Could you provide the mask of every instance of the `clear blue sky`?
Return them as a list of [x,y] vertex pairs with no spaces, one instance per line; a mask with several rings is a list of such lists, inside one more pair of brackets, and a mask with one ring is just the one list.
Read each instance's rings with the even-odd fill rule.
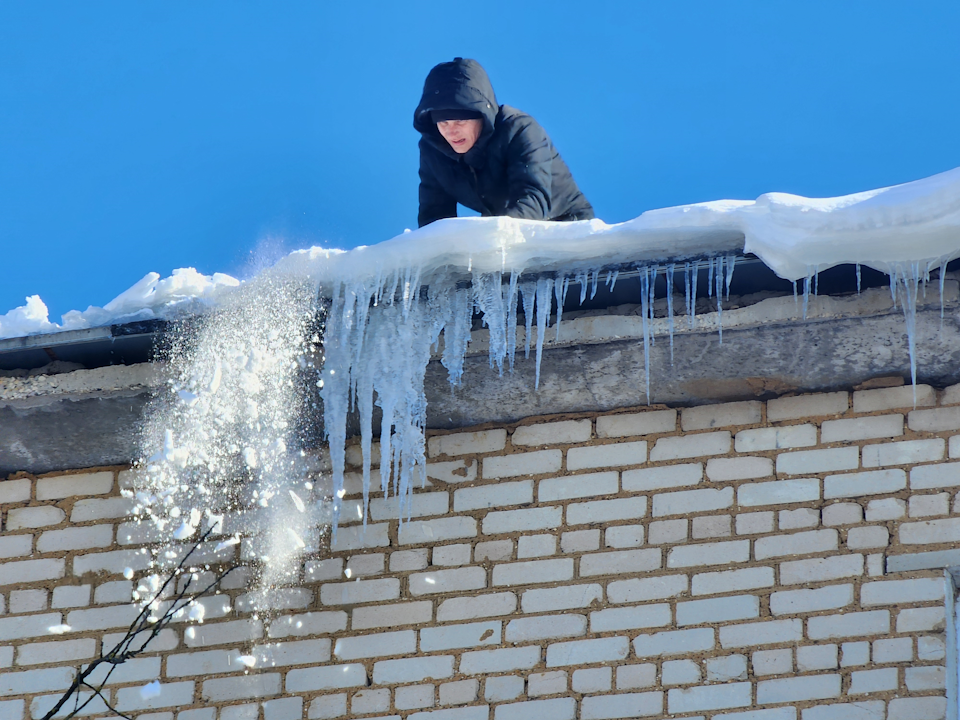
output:
[[346,247],[383,241],[417,224],[417,138],[411,124],[425,74],[434,64],[459,56],[478,58],[490,75],[500,101],[528,111],[547,128],[601,219],[623,222],[651,208],[723,198],[753,198],[768,190],[826,197],[908,181],[960,166],[960,1],[866,1],[539,2],[103,2],[4,2],[0,11],[0,314],[39,293],[56,320],[68,309],[104,304],[152,269],[166,276],[177,266],[242,275],[280,251],[311,245]]

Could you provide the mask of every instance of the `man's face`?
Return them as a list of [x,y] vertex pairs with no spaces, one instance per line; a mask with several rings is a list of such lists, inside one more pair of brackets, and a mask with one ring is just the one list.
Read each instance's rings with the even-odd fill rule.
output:
[[466,119],[464,120],[445,120],[437,123],[438,131],[457,153],[462,154],[467,152],[473,147],[480,135],[482,128],[482,119]]

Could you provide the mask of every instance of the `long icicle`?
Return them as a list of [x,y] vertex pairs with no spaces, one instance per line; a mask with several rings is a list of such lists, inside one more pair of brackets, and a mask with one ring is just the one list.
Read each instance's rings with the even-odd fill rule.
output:
[[668,326],[671,366],[674,364],[674,324],[673,301],[673,288],[675,268],[675,264],[671,263],[666,266],[665,274],[666,284],[667,308]]

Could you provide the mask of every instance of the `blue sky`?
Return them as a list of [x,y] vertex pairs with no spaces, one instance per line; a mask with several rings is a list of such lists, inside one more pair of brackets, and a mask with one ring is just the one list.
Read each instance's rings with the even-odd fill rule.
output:
[[952,1],[659,2],[301,2],[103,2],[1,3],[0,22],[0,314],[39,293],[56,321],[68,309],[104,304],[153,269],[165,276],[178,266],[243,275],[289,249],[313,245],[346,247],[383,241],[417,224],[417,136],[410,125],[424,77],[433,65],[456,56],[475,57],[488,69],[500,101],[528,111],[546,127],[601,219],[617,223],[656,207],[724,198],[750,199],[770,190],[825,197],[908,181],[960,166],[960,3]]

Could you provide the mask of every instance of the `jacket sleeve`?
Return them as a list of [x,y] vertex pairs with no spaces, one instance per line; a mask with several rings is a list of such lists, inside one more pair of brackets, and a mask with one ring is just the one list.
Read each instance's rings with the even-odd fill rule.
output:
[[419,192],[419,203],[418,226],[422,227],[439,219],[457,216],[457,204],[455,198],[448,193],[438,180],[425,157],[422,147],[419,174],[420,179]]
[[534,120],[528,117],[508,144],[507,165],[508,202],[505,214],[510,217],[530,219],[549,219],[551,215],[552,203],[551,191],[552,179],[553,146],[542,127]]

